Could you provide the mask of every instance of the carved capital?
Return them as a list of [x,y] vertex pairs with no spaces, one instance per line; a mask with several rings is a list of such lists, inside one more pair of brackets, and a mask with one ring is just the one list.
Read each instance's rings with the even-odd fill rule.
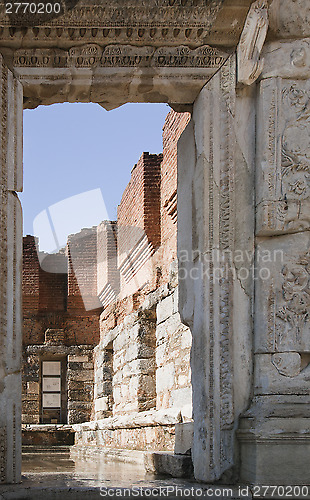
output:
[[260,58],[260,55],[265,41],[268,28],[268,5],[266,0],[258,0],[253,3],[248,14],[240,40],[237,49],[237,74],[238,82],[246,85],[250,85],[254,83],[261,73],[263,69],[264,60]]

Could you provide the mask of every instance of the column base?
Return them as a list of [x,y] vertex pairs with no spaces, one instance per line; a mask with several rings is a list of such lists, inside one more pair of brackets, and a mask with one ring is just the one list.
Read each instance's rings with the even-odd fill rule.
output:
[[284,405],[283,396],[277,396],[275,400],[271,401],[271,396],[259,398],[240,420],[240,427],[238,433],[238,438],[240,445],[241,464],[240,469],[240,481],[255,485],[310,485],[310,470],[309,466],[310,450],[310,429],[309,404],[304,396],[294,398],[300,401],[291,401],[291,397],[289,403]]

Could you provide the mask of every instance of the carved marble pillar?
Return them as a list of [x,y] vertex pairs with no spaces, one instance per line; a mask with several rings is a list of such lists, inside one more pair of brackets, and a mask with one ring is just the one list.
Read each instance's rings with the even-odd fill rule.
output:
[[242,418],[238,435],[241,445],[241,479],[258,484],[310,484],[309,458],[310,454],[310,230],[310,39],[300,37],[310,35],[309,24],[310,7],[309,2],[282,0],[272,2],[270,13],[271,26],[270,33],[282,38],[266,44],[263,53],[264,67],[258,87],[257,104],[256,207],[255,339],[254,361],[255,365],[254,396],[251,406]]
[[236,93],[236,59],[233,55],[204,88],[195,103],[191,120],[178,142],[178,247],[180,299],[179,306],[182,321],[189,325],[193,337],[191,359],[193,396],[194,436],[192,453],[196,479],[208,482],[219,480],[232,482],[237,477],[238,461],[238,450],[235,445],[235,432],[238,427],[238,416],[248,407],[251,390],[251,350],[252,318],[251,314],[253,291],[252,268],[254,252],[254,212],[253,208],[254,192],[254,99],[251,88],[246,87]]
[[1,171],[0,200],[0,222],[1,226],[0,243],[0,359],[0,482],[20,482],[21,454],[21,338],[22,331],[21,318],[21,278],[22,256],[22,211],[16,191],[22,191],[22,86],[4,64],[0,55],[1,72],[0,81],[0,142],[0,167]]

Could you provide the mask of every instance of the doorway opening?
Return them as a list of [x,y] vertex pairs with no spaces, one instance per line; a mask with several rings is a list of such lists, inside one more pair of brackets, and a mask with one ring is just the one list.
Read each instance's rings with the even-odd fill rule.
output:
[[[21,196],[26,216],[24,241],[23,290],[24,299],[23,370],[23,443],[39,442],[33,438],[35,426],[42,436],[46,424],[68,433],[68,424],[75,435],[74,453],[91,443],[97,448],[124,451],[175,450],[174,426],[180,421],[191,423],[192,417],[190,358],[191,336],[189,329],[182,324],[178,310],[177,243],[177,142],[190,118],[189,113],[177,113],[162,105],[128,105],[118,109],[108,113],[96,105],[55,105],[25,112],[26,118],[37,112],[42,130],[49,119],[43,115],[55,109],[62,139],[51,140],[52,129],[46,128],[42,139],[54,144],[46,158],[46,143],[38,151],[31,143],[33,133],[25,122],[25,195]],[[40,179],[27,179],[28,163],[35,172],[38,162]],[[62,128],[68,129],[69,123],[66,113],[73,108],[70,133],[64,134]],[[99,114],[113,116],[111,123],[100,123]],[[90,428],[98,421],[104,422],[102,429],[91,433]],[[167,412],[173,415],[168,425],[160,416]],[[91,107],[94,111],[95,128],[90,128]],[[45,434],[44,444],[49,444],[49,433]],[[31,205],[27,193],[31,184]],[[52,117],[48,127],[56,127]],[[81,108],[84,114],[81,119],[77,119]],[[82,120],[83,141],[79,134]],[[63,125],[59,118],[64,109]],[[36,193],[40,194],[35,205]],[[31,216],[27,214],[29,204]]]

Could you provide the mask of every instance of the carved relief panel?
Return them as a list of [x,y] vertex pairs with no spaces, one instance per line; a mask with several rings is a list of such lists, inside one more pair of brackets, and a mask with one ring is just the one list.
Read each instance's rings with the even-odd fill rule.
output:
[[280,384],[279,380],[284,377],[305,379],[306,387],[310,380],[310,307],[310,233],[307,231],[299,234],[285,235],[263,241],[257,245],[256,274],[256,301],[255,320],[257,367],[265,380],[269,379],[269,374],[274,380],[274,385]]
[[310,228],[310,81],[295,81],[272,78],[260,82],[259,115],[257,181],[257,235],[267,235],[283,233],[291,233]]

